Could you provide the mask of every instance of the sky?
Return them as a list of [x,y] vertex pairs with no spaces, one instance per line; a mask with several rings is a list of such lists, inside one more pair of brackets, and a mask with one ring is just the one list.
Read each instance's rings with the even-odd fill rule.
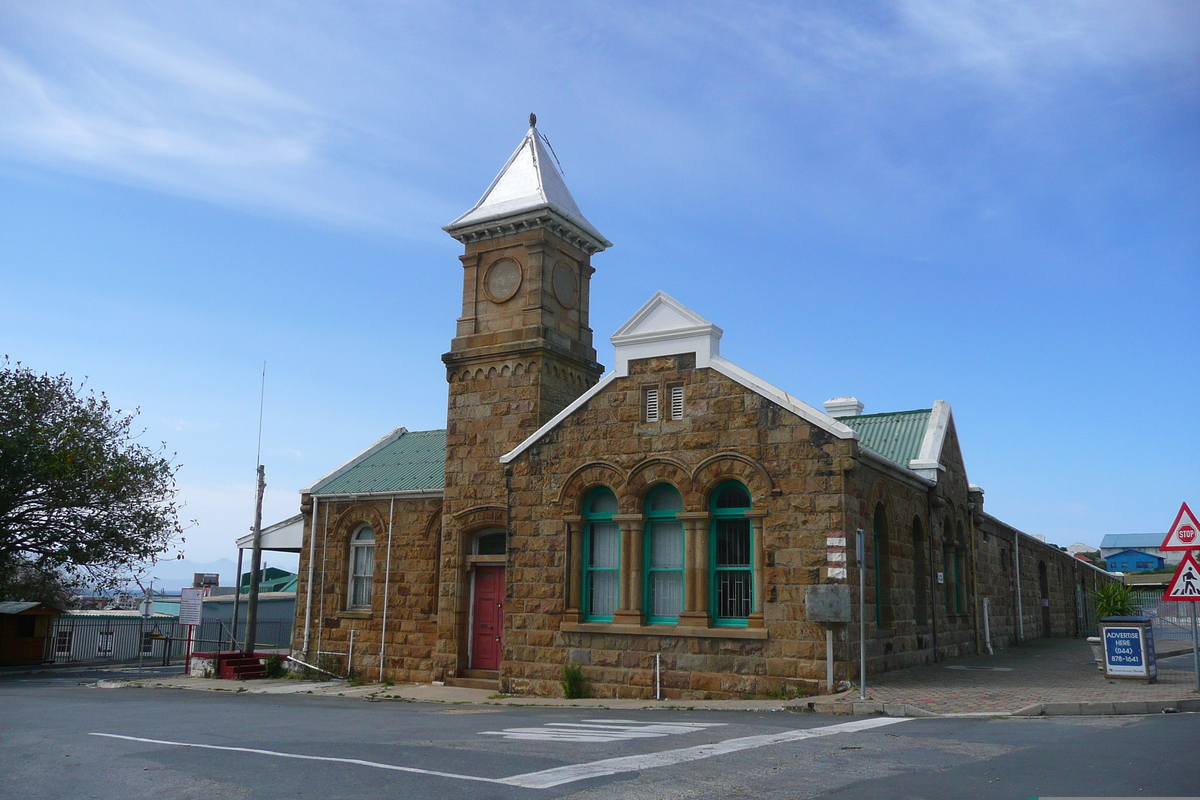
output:
[[610,334],[660,289],[725,329],[721,355],[813,405],[853,394],[873,413],[951,403],[970,480],[985,488],[987,512],[1053,542],[1098,544],[1104,533],[1165,532],[1183,500],[1200,507],[1200,357],[1200,4],[1194,2],[898,0],[890,2],[321,2],[81,2],[0,0],[0,351],[32,369],[75,377],[138,415],[139,441],[175,454],[189,560],[236,558],[235,540],[252,526],[260,393],[266,363],[261,452],[267,479],[264,524],[298,513],[298,492],[395,428],[444,428],[447,389],[442,364],[461,305],[461,246],[440,229],[474,204],[523,137],[535,111],[580,209],[615,246],[594,258],[591,318],[601,362],[612,366]]

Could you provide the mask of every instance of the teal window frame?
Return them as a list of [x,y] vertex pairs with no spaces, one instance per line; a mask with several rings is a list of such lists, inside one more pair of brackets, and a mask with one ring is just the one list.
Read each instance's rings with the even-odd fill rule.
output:
[[[756,534],[752,518],[747,514],[753,507],[749,489],[739,481],[725,481],[714,488],[710,495],[709,506],[713,518],[710,529],[709,544],[709,611],[713,627],[748,627],[749,616],[755,612],[754,603],[756,577],[754,573],[754,538]],[[748,610],[745,617],[720,617],[719,586],[722,572],[746,572],[749,578],[749,595]],[[719,523],[744,519],[748,535],[746,545],[747,565],[718,566],[717,561]],[[717,502],[722,490],[735,485],[745,493],[748,505],[738,508],[717,509]]]
[[953,573],[954,565],[953,551],[950,544],[947,541],[942,548],[944,579],[944,603],[947,614],[955,613],[953,605],[954,589],[954,577]]
[[620,530],[618,525],[617,534],[617,567],[595,567],[592,563],[593,526],[599,523],[612,524],[613,513],[593,513],[591,509],[597,497],[606,494],[612,497],[615,507],[617,495],[607,487],[597,487],[588,493],[583,506],[584,527],[582,547],[583,557],[581,595],[582,614],[584,621],[595,622],[612,622],[613,615],[592,614],[592,596],[595,573],[601,572],[616,573],[616,601],[615,608],[619,606],[621,580],[620,569]]
[[[682,495],[676,487],[668,483],[663,483],[653,488],[647,493],[644,503],[646,520],[643,539],[643,605],[648,625],[678,625],[678,616],[653,615],[653,576],[658,573],[674,573],[679,575],[679,612],[684,611],[686,594],[686,534],[677,516],[683,509]],[[673,522],[679,527],[679,538],[680,542],[678,567],[653,567],[652,556],[656,523],[666,523]],[[666,492],[673,492],[679,499],[679,509],[653,512],[652,507],[656,498]]]

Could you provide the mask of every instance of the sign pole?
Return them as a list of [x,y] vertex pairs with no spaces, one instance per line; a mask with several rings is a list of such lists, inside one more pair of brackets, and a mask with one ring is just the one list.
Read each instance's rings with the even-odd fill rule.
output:
[[1195,690],[1200,692],[1200,639],[1198,639],[1197,608],[1196,602],[1191,602],[1191,624],[1193,640],[1193,665],[1195,684]]
[[856,532],[856,561],[860,579],[860,695],[860,699],[866,701],[865,687],[866,679],[865,634],[865,579],[864,556],[864,532],[859,528]]

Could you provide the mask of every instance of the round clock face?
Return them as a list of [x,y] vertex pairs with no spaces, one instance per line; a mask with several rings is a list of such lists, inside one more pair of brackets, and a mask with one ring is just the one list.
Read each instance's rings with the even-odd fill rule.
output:
[[573,308],[577,302],[578,290],[578,281],[573,267],[565,262],[559,262],[554,268],[552,276],[552,284],[554,293],[560,304],[565,308]]
[[485,280],[485,289],[491,300],[497,303],[502,303],[512,298],[518,290],[522,281],[521,267],[515,260],[505,258],[496,262],[489,268]]

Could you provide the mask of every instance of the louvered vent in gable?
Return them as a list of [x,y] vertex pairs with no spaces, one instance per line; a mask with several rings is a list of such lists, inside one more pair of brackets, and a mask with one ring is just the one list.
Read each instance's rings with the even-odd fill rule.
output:
[[683,418],[684,402],[683,385],[669,387],[670,399],[670,419],[675,420],[679,420]]
[[649,388],[645,390],[645,418],[647,422],[656,422],[660,420],[659,397],[659,388]]

